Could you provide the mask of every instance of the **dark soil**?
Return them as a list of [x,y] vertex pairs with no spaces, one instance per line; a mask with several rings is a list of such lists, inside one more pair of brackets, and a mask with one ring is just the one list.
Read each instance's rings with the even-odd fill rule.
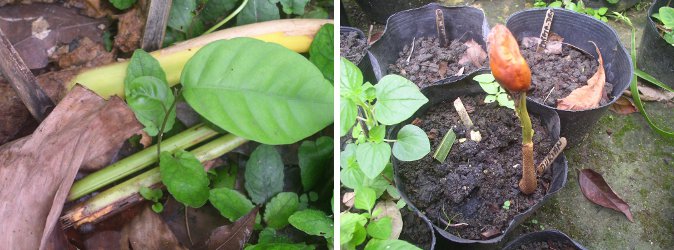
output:
[[[522,54],[531,69],[532,75],[532,82],[531,89],[528,96],[537,102],[553,107],[557,107],[557,100],[566,97],[574,90],[583,86],[587,85],[587,80],[591,78],[597,71],[598,61],[592,56],[582,51],[564,44],[563,45],[561,54],[536,53],[536,46],[526,47],[520,42]],[[604,87],[604,96],[601,100],[599,105],[604,105],[610,100],[609,96],[613,88],[611,84],[607,82]]]
[[547,241],[545,242],[533,242],[519,246],[516,250],[573,250],[577,249],[575,246],[566,242],[554,241]]
[[362,59],[366,53],[367,46],[367,42],[366,38],[359,38],[357,32],[345,32],[340,34],[340,55],[346,58],[353,63],[357,65]]
[[433,231],[426,222],[420,217],[415,214],[415,212],[411,211],[407,208],[400,209],[403,221],[403,228],[399,238],[413,244],[419,248],[427,250],[431,249],[432,241],[432,237]]
[[[394,74],[398,74],[410,80],[421,88],[431,86],[438,81],[457,74],[463,69],[462,74],[458,75],[463,75],[478,69],[471,61],[459,65],[459,61],[468,48],[464,43],[457,40],[452,41],[448,47],[442,47],[438,38],[422,37],[424,38],[417,38],[414,42],[414,48],[410,57],[411,44],[405,46],[399,54],[399,57],[394,64],[389,65],[389,73]],[[485,66],[486,59],[481,63]]]
[[[518,184],[521,177],[521,128],[513,110],[501,107],[495,103],[485,104],[483,95],[461,98],[474,124],[473,130],[481,133],[482,139],[480,143],[469,140],[460,143],[459,139],[470,137],[470,133],[461,122],[452,104],[454,100],[445,101],[429,109],[427,113],[413,122],[429,134],[432,152],[437,149],[443,137],[451,127],[456,134],[456,140],[445,162],[440,164],[430,154],[416,162],[400,162],[398,174],[411,202],[424,213],[436,225],[444,227],[447,223],[467,223],[467,226],[455,227],[448,227],[447,231],[462,238],[482,240],[480,233],[495,230],[502,232],[515,215],[523,212],[541,200],[545,194],[551,180],[549,173],[538,179],[538,188],[533,195],[524,195],[519,191]],[[549,151],[554,143],[538,119],[531,116],[534,129],[534,147],[536,163],[540,162]],[[506,199],[512,201],[509,209],[501,208]]]

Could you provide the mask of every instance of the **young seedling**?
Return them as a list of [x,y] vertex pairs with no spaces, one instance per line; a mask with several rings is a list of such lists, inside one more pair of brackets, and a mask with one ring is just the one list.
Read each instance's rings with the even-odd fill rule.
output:
[[522,178],[519,183],[520,190],[525,194],[531,194],[536,190],[537,182],[533,157],[533,131],[530,118],[526,106],[526,91],[530,88],[531,82],[531,72],[525,60],[520,53],[517,42],[511,33],[505,26],[498,24],[492,30],[488,37],[489,43],[489,58],[493,76],[500,85],[502,87],[507,90],[515,101],[515,111],[521,123],[522,129],[522,137],[523,171]]
[[474,77],[473,80],[479,83],[480,86],[487,94],[484,100],[485,103],[491,103],[495,101],[498,101],[499,106],[508,107],[506,108],[514,109],[514,101],[509,98],[508,94],[504,88],[499,85],[492,74],[482,74]]
[[503,209],[508,210],[510,209],[511,202],[510,200],[506,200],[503,204],[502,207]]
[[658,13],[655,13],[651,16],[659,21],[663,24],[657,26],[660,31],[661,29],[663,39],[673,46],[674,46],[674,8],[666,6],[660,8]]

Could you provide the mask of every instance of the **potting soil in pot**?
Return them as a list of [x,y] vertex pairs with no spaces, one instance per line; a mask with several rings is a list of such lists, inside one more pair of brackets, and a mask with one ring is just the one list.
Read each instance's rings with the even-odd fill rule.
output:
[[[583,86],[587,85],[587,82],[597,71],[598,62],[596,58],[582,51],[567,45],[560,42],[562,48],[553,49],[543,52],[536,52],[536,43],[521,42],[520,47],[522,54],[530,68],[532,75],[532,83],[528,96],[537,102],[552,107],[557,107],[557,100],[565,98],[574,90]],[[610,94],[613,88],[611,84],[607,82],[604,86],[604,93],[599,105],[603,105],[611,99]]]
[[478,43],[472,40],[465,42],[461,42],[457,40],[452,41],[448,47],[441,46],[438,38],[425,37],[414,39],[414,47],[409,44],[404,46],[403,50],[399,53],[399,57],[394,64],[389,65],[389,73],[401,75],[410,80],[421,88],[431,86],[437,81],[455,75],[462,75],[465,73],[471,72],[487,64],[487,54]]
[[400,210],[402,216],[403,224],[403,228],[399,238],[413,244],[422,249],[431,249],[432,241],[432,235],[433,233],[426,222],[414,212],[405,207]]
[[[465,226],[448,227],[447,231],[461,238],[482,240],[496,236],[505,229],[514,216],[525,211],[543,198],[551,180],[549,173],[538,179],[538,187],[535,193],[524,196],[517,187],[522,174],[521,131],[520,124],[513,110],[498,106],[496,102],[488,104],[483,103],[484,95],[477,96],[461,98],[474,124],[472,130],[481,132],[482,141],[478,142],[463,138],[470,138],[470,130],[466,130],[453,105],[453,100],[445,101],[431,108],[422,117],[418,117],[413,123],[422,128],[429,136],[432,152],[417,162],[399,162],[398,173],[410,201],[425,214],[437,226],[441,228],[447,226],[445,222],[452,224],[467,223]],[[540,162],[550,150],[554,143],[537,117],[531,116],[534,132],[534,148],[536,165]],[[456,134],[456,139],[444,163],[440,163],[431,156],[438,147],[443,137],[451,127]],[[510,201],[509,208],[503,208],[505,201]]]
[[357,32],[345,32],[340,34],[340,55],[344,57],[353,63],[358,64],[362,59],[366,53],[367,43],[366,39],[359,38]]
[[577,248],[573,245],[569,244],[565,242],[556,241],[552,240],[547,240],[549,241],[541,242],[533,242],[519,246],[516,250],[576,250]]

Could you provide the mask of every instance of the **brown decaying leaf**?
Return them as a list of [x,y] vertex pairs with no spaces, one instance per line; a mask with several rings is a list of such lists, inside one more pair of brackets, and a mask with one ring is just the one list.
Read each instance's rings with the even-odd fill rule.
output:
[[630,210],[630,206],[615,193],[600,174],[590,169],[584,169],[579,171],[578,175],[580,188],[585,197],[594,203],[620,212],[624,213],[629,220],[634,223],[633,218]]
[[[640,94],[641,101],[661,101],[665,102],[674,99],[674,92],[670,92],[666,90],[659,88],[654,88],[646,85],[638,84],[638,90]],[[628,89],[622,93],[631,97],[631,91]]]
[[495,228],[491,228],[484,231],[480,234],[483,239],[489,239],[501,234],[501,232],[499,229]]
[[603,63],[603,60],[600,52],[595,43],[596,52],[597,50],[599,64],[597,68],[597,72],[586,82],[589,84],[574,90],[566,97],[557,101],[557,108],[564,110],[585,110],[598,107],[604,91],[604,87],[606,79]]
[[121,230],[121,249],[187,249],[178,242],[176,237],[159,215],[151,210],[149,205],[146,205],[143,211]]
[[448,62],[446,61],[442,61],[439,63],[438,74],[440,78],[444,78],[446,73],[447,73],[448,69]]
[[468,47],[466,51],[459,60],[459,64],[465,64],[469,62],[473,63],[474,66],[479,67],[484,63],[487,57],[487,53],[484,50],[480,44],[471,39],[465,42],[464,45]]
[[144,20],[141,12],[138,6],[137,6],[123,14],[119,16],[118,29],[118,33],[115,37],[114,42],[114,46],[118,48],[123,52],[129,53],[140,47],[141,35],[143,31],[145,21]]
[[342,202],[345,206],[350,208],[354,206],[355,198],[355,193],[353,192],[348,192],[343,195]]
[[37,69],[45,67],[49,62],[48,57],[56,48],[58,44],[68,44],[80,37],[87,37],[96,43],[101,43],[103,30],[99,28],[100,24],[107,28],[107,21],[104,19],[94,19],[78,14],[76,9],[67,8],[53,4],[32,4],[30,5],[13,5],[0,8],[0,26],[28,67],[32,69]]
[[58,64],[60,68],[65,69],[77,67],[94,67],[115,62],[115,57],[113,52],[107,52],[103,45],[100,43],[96,43],[86,37],[84,37],[78,41],[79,46],[75,49],[62,55],[58,56]]
[[0,242],[15,249],[36,249],[44,247],[55,226],[60,215],[66,198],[79,167],[93,157],[93,152],[108,151],[108,146],[117,145],[141,129],[142,125],[136,120],[134,114],[121,99],[114,97],[107,102],[94,93],[80,86],[76,86],[55,108],[32,135],[11,142],[0,147],[0,201],[3,207],[0,211],[3,225],[0,229]]
[[402,231],[403,225],[402,216],[399,209],[397,207],[395,202],[388,200],[384,200],[386,201],[381,201],[376,204],[373,211],[381,210],[381,213],[377,216],[372,219],[378,220],[384,217],[392,217],[392,231],[389,239],[398,239]]
[[620,96],[618,100],[609,107],[609,110],[619,114],[624,114],[622,115],[633,113],[638,111],[636,107],[634,105],[631,99],[628,98],[624,96]]
[[[188,207],[188,208],[171,197],[167,201],[164,207],[164,210],[161,215],[181,244],[187,246],[191,246],[192,244],[201,242],[203,247],[205,247],[205,242],[207,241],[210,234],[216,228],[226,224],[228,222],[220,215],[219,211],[211,206],[204,206],[197,209]],[[190,234],[192,241],[188,238],[187,231],[185,210],[187,213],[187,218]]]
[[206,245],[209,250],[234,250],[243,249],[244,245],[248,242],[253,231],[255,223],[255,219],[259,211],[259,207],[256,207],[246,215],[230,225],[226,225],[219,227],[212,231]]

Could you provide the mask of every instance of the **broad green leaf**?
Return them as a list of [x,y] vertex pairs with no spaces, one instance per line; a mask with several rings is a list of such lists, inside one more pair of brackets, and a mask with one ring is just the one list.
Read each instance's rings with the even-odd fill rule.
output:
[[240,0],[208,0],[204,6],[204,7],[199,15],[206,23],[211,24],[216,23],[228,15],[240,4]]
[[340,57],[340,95],[347,97],[351,95],[355,95],[360,92],[361,87],[363,84],[363,77],[362,73],[358,67],[344,57]]
[[344,245],[352,240],[357,227],[360,226],[361,228],[364,227],[367,222],[367,218],[360,214],[346,212],[340,215],[340,245]]
[[261,243],[259,244],[246,246],[244,250],[311,250],[315,249],[315,247],[311,245],[306,245],[306,243]]
[[[151,76],[155,77],[159,79],[163,82],[167,82],[165,72],[161,67],[157,59],[148,53],[140,49],[134,51],[127,68],[126,75],[124,81],[125,85],[129,84],[130,82],[139,77],[146,76]],[[125,95],[127,92],[126,87],[125,89]]]
[[196,0],[173,0],[171,6],[169,14],[168,26],[174,29],[179,31],[186,32],[192,21],[195,15],[194,13],[197,7]]
[[296,193],[288,192],[283,192],[278,194],[267,203],[266,205],[264,217],[263,217],[268,226],[275,229],[280,229],[288,225],[288,218],[299,209],[299,198]]
[[491,103],[495,101],[496,101],[496,95],[489,95],[485,96],[484,102],[487,103]]
[[385,178],[393,179],[393,175],[392,164],[387,164],[382,174],[373,179],[366,177],[357,163],[355,153],[356,145],[352,144],[347,144],[346,148],[340,155],[340,164],[342,168],[340,175],[341,181],[343,185],[354,190],[366,187],[375,190],[377,197],[381,196],[386,189],[390,184]]
[[478,82],[479,83],[490,83],[495,81],[495,79],[492,74],[481,74],[474,77],[473,76],[473,80]]
[[[249,0],[247,4],[237,16],[237,25],[241,25],[253,23],[273,20],[280,19],[280,12],[276,5],[272,3],[268,0]],[[268,58],[274,58],[273,56]]]
[[378,143],[383,142],[385,136],[386,130],[386,126],[384,125],[380,125],[373,127],[369,132],[369,138],[371,142]]
[[156,201],[163,197],[163,193],[161,189],[152,189],[143,186],[143,187],[140,188],[139,192],[142,197],[147,200],[153,201],[157,202]]
[[347,245],[347,249],[355,249],[364,242],[367,237],[367,232],[364,226],[363,225],[357,224],[354,231],[352,239],[351,239]]
[[358,209],[366,210],[370,213],[372,212],[372,208],[374,207],[376,199],[376,195],[375,191],[370,188],[365,187],[361,187],[361,188],[355,190],[355,195],[354,206]]
[[367,244],[364,249],[367,250],[421,250],[420,248],[405,241],[401,240],[389,240],[371,239]]
[[351,128],[355,123],[358,112],[358,108],[356,104],[352,100],[348,98],[340,97],[340,136],[346,135]]
[[129,8],[135,4],[136,2],[136,0],[109,0],[112,5],[116,8],[120,10],[124,10]]
[[380,239],[384,240],[389,238],[391,234],[392,230],[392,218],[388,217],[385,217],[378,220],[372,221],[368,224],[367,229],[367,234],[376,239]]
[[499,84],[495,82],[483,83],[485,82],[479,82],[480,87],[488,94],[493,95],[499,93]]
[[670,44],[674,46],[674,32],[668,32],[663,35],[663,39]]
[[203,166],[193,154],[182,150],[178,150],[173,157],[170,153],[165,151],[160,153],[160,172],[162,181],[167,188],[168,192],[178,201],[190,207],[198,208],[204,205],[209,198],[209,180]]
[[275,229],[267,227],[261,231],[260,231],[258,239],[258,244],[267,243],[292,243],[292,241],[285,235],[278,233]]
[[[183,95],[188,103],[195,111],[214,124],[231,133],[244,138],[266,144],[288,144],[296,142],[311,135],[324,128],[333,122],[333,87],[315,66],[301,55],[279,45],[250,38],[235,38],[228,40],[221,40],[213,42],[199,50],[186,64],[181,75]],[[273,58],[273,60],[259,60],[262,58]]]
[[607,13],[608,9],[609,8],[603,7],[601,9],[600,7],[597,11],[598,14],[601,15],[605,15]]
[[318,184],[324,180],[325,171],[332,166],[333,147],[334,143],[332,137],[322,136],[315,141],[304,141],[300,146],[298,150],[298,159],[299,163],[301,180],[304,190],[308,191],[314,188]]
[[309,209],[296,212],[288,218],[288,222],[294,227],[310,235],[318,236],[322,236],[328,238],[332,238],[334,230],[333,219],[327,216],[324,212],[317,210],[312,209]]
[[509,99],[507,94],[500,94],[496,96],[496,98],[500,106],[507,107],[511,109],[514,109],[514,101],[510,99]]
[[382,171],[386,166],[390,159],[391,152],[391,148],[389,144],[382,142],[378,143],[366,142],[365,143],[359,144],[356,149],[356,157],[358,164],[363,172],[368,178],[373,179],[377,177]]
[[232,189],[234,188],[238,174],[238,166],[235,164],[232,165],[224,166],[215,169],[216,176],[212,179],[211,183],[213,188],[219,188],[224,187]]
[[393,125],[401,122],[413,115],[422,105],[429,101],[419,90],[415,84],[401,76],[395,75],[387,75],[380,80],[378,84],[375,85],[377,100],[374,106],[376,119],[381,123],[387,125]]
[[244,216],[250,212],[254,207],[250,200],[247,199],[244,195],[237,191],[229,188],[218,188],[210,190],[209,200],[214,207],[219,211],[222,216],[233,222]]
[[661,7],[659,10],[659,18],[662,23],[668,28],[674,28],[674,8],[664,6],[666,7]]
[[175,108],[171,108],[175,99],[173,94],[166,83],[155,77],[151,76],[141,76],[133,80],[129,83],[125,85],[125,90],[126,100],[129,106],[133,111],[139,122],[145,126],[144,130],[151,136],[157,136],[168,113],[168,118],[165,125],[164,131],[171,130],[175,122],[176,113]]
[[420,128],[412,124],[408,124],[403,127],[398,133],[397,137],[397,141],[394,143],[392,151],[393,155],[398,159],[402,161],[413,161],[418,160],[422,158],[430,152],[430,143],[427,134]]
[[[309,48],[309,60],[321,71],[325,78],[329,80],[332,85],[334,81],[334,24],[325,24],[317,32]],[[290,0],[295,1],[297,0]]]
[[260,205],[265,203],[270,198],[281,192],[283,188],[284,173],[283,170],[284,166],[280,155],[274,146],[264,145],[259,145],[251,155],[246,165],[245,176],[245,188],[254,203]]
[[291,14],[302,15],[304,14],[304,10],[306,5],[309,1],[310,0],[268,0],[273,3],[277,3],[280,2],[283,8],[283,12],[286,14],[291,15]]

